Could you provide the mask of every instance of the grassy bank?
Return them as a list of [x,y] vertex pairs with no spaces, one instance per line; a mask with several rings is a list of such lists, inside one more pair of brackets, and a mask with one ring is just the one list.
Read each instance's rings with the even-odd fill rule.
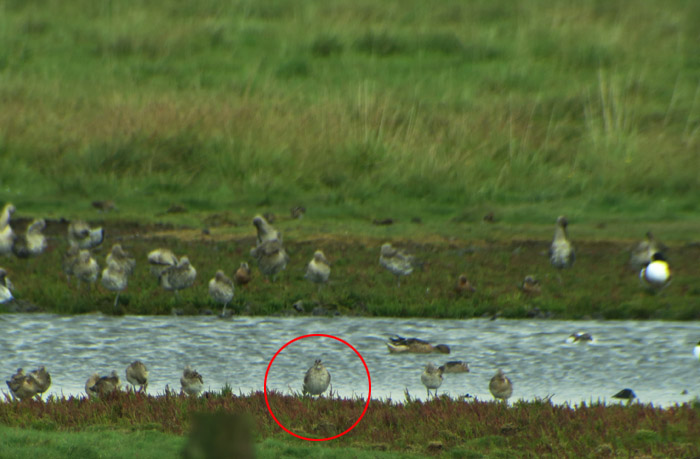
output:
[[[546,401],[520,402],[508,407],[500,403],[476,401],[464,402],[443,398],[426,403],[408,400],[399,405],[381,401],[373,401],[366,415],[353,431],[335,441],[313,445],[294,438],[281,430],[268,413],[262,393],[240,396],[213,394],[199,399],[170,395],[156,397],[119,393],[105,400],[93,401],[82,399],[51,399],[46,402],[16,402],[0,403],[0,422],[3,434],[19,446],[42,442],[60,453],[65,450],[64,444],[90,452],[89,441],[99,432],[103,445],[121,439],[131,439],[133,447],[151,442],[171,451],[182,447],[184,439],[163,434],[185,434],[193,427],[191,413],[246,413],[251,423],[252,437],[263,451],[274,446],[282,456],[298,456],[326,450],[334,458],[332,450],[339,448],[360,448],[372,456],[382,457],[381,451],[423,454],[446,454],[452,457],[513,456],[594,456],[598,457],[640,455],[676,457],[691,457],[700,453],[699,409],[690,405],[661,409],[646,405],[617,406],[589,405],[574,407],[552,405]],[[294,432],[315,439],[342,432],[356,420],[365,403],[361,400],[302,399],[271,393],[270,403],[278,418]],[[211,428],[225,432],[232,424],[220,423]],[[27,430],[17,431],[7,427],[20,427]],[[55,432],[81,432],[63,435]],[[351,451],[340,449],[334,454]]]
[[39,3],[4,1],[0,18],[0,159],[0,201],[9,200],[31,213],[53,216],[83,211],[93,199],[114,199],[126,218],[149,216],[177,202],[195,210],[283,208],[301,203],[321,214],[349,217],[391,211],[394,217],[459,215],[465,209],[494,208],[506,222],[543,222],[562,212],[586,222],[604,215],[657,221],[697,219],[700,205],[692,192],[700,186],[698,148],[700,109],[698,40],[695,28],[700,12],[697,2],[682,0],[663,2],[594,2],[482,1],[408,2],[255,0],[191,2],[133,1],[99,4],[83,0]]
[[[137,260],[136,268],[119,300],[118,309],[113,307],[114,295],[98,284],[88,289],[86,284],[67,283],[60,266],[66,246],[66,223],[52,221],[48,223],[49,249],[41,256],[30,259],[6,258],[2,263],[14,285],[18,302],[0,306],[5,311],[27,308],[27,302],[49,312],[76,313],[99,311],[109,314],[219,313],[220,307],[209,298],[207,284],[219,268],[232,277],[240,262],[248,260],[254,272],[251,283],[237,287],[231,307],[235,314],[256,315],[294,313],[292,305],[300,301],[307,315],[319,307],[329,314],[380,316],[457,318],[499,316],[508,318],[611,319],[655,319],[700,320],[700,292],[698,288],[700,245],[685,238],[694,225],[651,225],[678,239],[665,239],[674,278],[670,286],[656,294],[641,288],[637,271],[628,268],[629,249],[637,240],[614,237],[629,230],[626,225],[595,226],[585,225],[570,228],[578,258],[572,269],[558,272],[550,265],[547,253],[553,225],[512,226],[499,224],[450,222],[402,223],[380,227],[367,222],[326,221],[282,219],[275,224],[282,231],[291,262],[274,283],[266,281],[249,255],[256,234],[248,218],[219,214],[201,219],[201,223],[217,220],[229,223],[208,227],[208,235],[199,228],[176,228],[105,221],[106,241],[95,255],[102,268],[112,243],[120,242]],[[187,255],[198,272],[194,286],[181,292],[179,299],[161,288],[149,271],[146,254],[157,247],[170,247],[178,256]],[[388,239],[416,256],[423,266],[397,285],[394,276],[379,265],[379,246]],[[330,281],[321,291],[302,277],[315,249],[323,249],[333,266]],[[541,293],[529,294],[519,288],[526,274],[534,276],[540,281]],[[459,274],[464,273],[477,291],[458,293],[454,289]]]

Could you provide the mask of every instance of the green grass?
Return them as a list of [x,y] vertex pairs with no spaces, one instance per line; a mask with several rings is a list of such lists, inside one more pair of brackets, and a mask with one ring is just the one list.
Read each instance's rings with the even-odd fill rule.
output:
[[510,1],[378,2],[265,0],[148,2],[127,1],[98,4],[84,0],[38,3],[7,0],[0,16],[0,157],[13,167],[0,167],[0,201],[13,201],[22,212],[55,216],[84,212],[92,199],[115,199],[123,216],[147,218],[177,202],[197,211],[268,208],[285,209],[302,202],[313,212],[342,214],[347,219],[392,211],[394,217],[457,215],[462,208],[486,206],[496,210],[506,222],[527,222],[567,213],[588,222],[603,215],[646,220],[698,219],[699,204],[691,192],[699,187],[700,65],[696,27],[700,6],[689,0],[629,2]]
[[[0,457],[22,457],[38,451],[42,457],[62,457],[79,454],[83,457],[173,457],[177,450],[200,451],[211,448],[229,452],[253,442],[260,457],[348,457],[404,457],[408,455],[443,454],[449,457],[527,457],[549,455],[560,457],[649,455],[655,457],[692,457],[700,452],[699,413],[697,403],[661,409],[649,405],[609,406],[593,403],[574,407],[553,405],[547,401],[517,402],[509,406],[495,402],[453,400],[445,397],[425,403],[408,398],[401,404],[385,401],[373,401],[366,415],[353,431],[336,440],[311,444],[284,433],[268,414],[263,393],[237,396],[210,393],[199,399],[175,395],[147,396],[117,392],[105,400],[51,398],[45,402],[33,401],[0,403]],[[312,438],[323,438],[342,432],[357,419],[364,405],[363,400],[321,398],[317,400],[269,393],[269,400],[277,417],[294,432]]]

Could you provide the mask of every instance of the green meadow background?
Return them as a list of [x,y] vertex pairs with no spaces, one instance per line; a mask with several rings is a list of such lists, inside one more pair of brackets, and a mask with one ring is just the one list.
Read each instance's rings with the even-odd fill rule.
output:
[[0,200],[13,202],[22,214],[71,215],[85,211],[93,199],[115,199],[121,218],[144,218],[177,202],[192,211],[282,209],[301,203],[318,215],[347,218],[389,213],[394,219],[417,215],[437,219],[496,211],[502,221],[550,223],[562,212],[582,222],[605,217],[647,221],[698,220],[700,179],[700,3],[692,0],[650,1],[423,1],[315,0],[103,1],[1,0],[0,17]]

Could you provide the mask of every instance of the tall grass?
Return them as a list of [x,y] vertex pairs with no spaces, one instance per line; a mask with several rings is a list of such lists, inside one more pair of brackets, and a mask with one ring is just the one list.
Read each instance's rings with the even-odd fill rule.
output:
[[[385,209],[396,201],[431,212],[434,203],[457,206],[488,202],[508,207],[533,202],[578,208],[583,216],[602,210],[650,215],[649,206],[625,208],[626,199],[649,204],[664,199],[677,202],[680,212],[697,213],[697,203],[687,203],[686,194],[700,185],[698,150],[700,64],[695,26],[700,12],[694,1],[638,2],[633,9],[625,2],[477,2],[340,2],[275,0],[220,2],[124,2],[100,4],[77,0],[59,3],[6,2],[0,20],[0,159],[0,198],[41,211],[99,198],[115,198],[126,210],[151,202],[187,200],[195,208],[285,206],[304,200],[320,207],[359,205]],[[622,205],[610,205],[610,198],[623,195]]]

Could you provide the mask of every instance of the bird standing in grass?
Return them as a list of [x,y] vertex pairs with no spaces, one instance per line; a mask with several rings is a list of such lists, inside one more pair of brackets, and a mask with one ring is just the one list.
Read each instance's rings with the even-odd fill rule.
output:
[[62,267],[63,271],[66,276],[66,280],[70,285],[70,278],[74,273],[74,269],[77,262],[79,256],[80,250],[78,246],[74,244],[70,244],[69,247],[64,254],[62,260]]
[[215,277],[210,280],[208,286],[209,294],[215,302],[223,304],[223,309],[220,317],[225,317],[227,304],[230,303],[234,296],[234,285],[230,278],[228,278],[220,269],[215,273]]
[[661,290],[669,285],[671,281],[671,270],[663,254],[659,252],[657,252],[652,255],[652,261],[645,266],[640,272],[640,281],[649,289],[658,291]]
[[167,269],[178,264],[178,259],[170,249],[156,249],[148,253],[148,261],[150,265],[150,270],[151,274],[160,279],[161,274]]
[[114,304],[115,309],[117,307],[120,294],[127,286],[128,282],[128,276],[132,273],[135,266],[135,259],[130,257],[122,249],[120,244],[115,244],[106,259],[107,266],[102,272],[101,283],[104,288],[116,293]]
[[504,373],[500,368],[495,376],[494,375],[490,381],[489,385],[489,389],[492,394],[496,399],[500,399],[504,401],[511,397],[513,390],[513,386],[511,381]]
[[390,243],[386,243],[381,246],[379,264],[396,276],[398,286],[400,286],[400,282],[401,276],[407,276],[413,272],[413,267],[414,257],[405,253],[404,251],[393,247]]
[[10,224],[10,220],[12,215],[16,210],[14,205],[7,203],[0,214],[0,255],[11,255],[15,239],[15,234]]
[[328,281],[331,270],[330,265],[324,254],[321,250],[316,250],[312,259],[307,266],[305,277],[308,281],[318,284],[319,292],[323,285]]
[[273,282],[277,274],[286,268],[289,258],[280,240],[275,239],[265,241],[251,250],[250,255],[257,260],[260,271]]
[[325,367],[320,359],[316,359],[314,365],[308,369],[305,375],[303,387],[303,395],[320,395],[327,390],[330,384],[331,378],[330,372]]
[[44,219],[35,219],[28,227],[25,234],[18,235],[15,239],[14,244],[12,249],[14,254],[19,258],[27,258],[31,256],[35,256],[40,254],[46,249],[47,245],[46,237],[42,234],[46,224]]
[[177,265],[169,267],[162,272],[160,276],[160,281],[161,285],[165,290],[174,292],[176,298],[179,298],[178,291],[189,287],[195,282],[197,272],[195,268],[191,265],[187,256],[183,256],[179,261]]
[[196,396],[202,391],[203,387],[203,379],[201,375],[195,370],[190,367],[190,365],[187,365],[180,380],[182,389],[184,392],[191,396]]
[[132,274],[134,270],[136,262],[134,258],[130,257],[128,253],[124,251],[120,244],[114,244],[106,259],[107,266],[125,272],[128,276]]
[[427,390],[427,395],[429,399],[430,395],[430,389],[434,390],[434,396],[437,397],[437,390],[441,385],[443,381],[443,373],[444,367],[437,367],[432,363],[428,363],[425,368],[421,375],[421,381]]
[[256,240],[258,245],[260,245],[267,241],[274,240],[278,240],[281,244],[282,240],[282,234],[274,228],[262,215],[256,215],[253,220],[253,223],[256,228],[257,232],[257,236]]
[[78,278],[79,284],[81,281],[88,283],[88,290],[91,285],[96,282],[99,272],[99,266],[96,260],[92,256],[89,250],[85,249],[79,251],[77,258],[72,268],[72,273]]
[[13,287],[7,275],[6,269],[0,268],[0,304],[10,301],[14,298],[11,291]]
[[234,277],[235,283],[240,286],[240,285],[244,285],[250,282],[251,278],[251,270],[247,262],[241,262],[240,266],[236,271]]
[[81,249],[91,249],[100,245],[104,239],[104,231],[101,227],[95,228],[90,228],[86,222],[81,220],[78,220],[71,222],[68,228],[68,236],[69,244],[75,244]]
[[638,244],[632,251],[629,262],[630,268],[637,270],[652,262],[653,255],[656,253],[664,253],[666,246],[655,238],[651,231],[648,231],[645,236],[645,239]]
[[139,386],[138,392],[145,392],[147,388],[148,384],[148,378],[149,374],[147,368],[140,360],[136,360],[129,365],[126,369],[126,379],[136,390],[136,386]]
[[455,287],[455,291],[458,295],[462,295],[475,292],[476,289],[467,278],[466,275],[462,274],[458,278]]
[[567,229],[568,221],[563,215],[557,218],[554,237],[550,247],[549,255],[551,264],[558,269],[568,268],[572,266],[575,260],[575,253],[572,245],[567,236]]

